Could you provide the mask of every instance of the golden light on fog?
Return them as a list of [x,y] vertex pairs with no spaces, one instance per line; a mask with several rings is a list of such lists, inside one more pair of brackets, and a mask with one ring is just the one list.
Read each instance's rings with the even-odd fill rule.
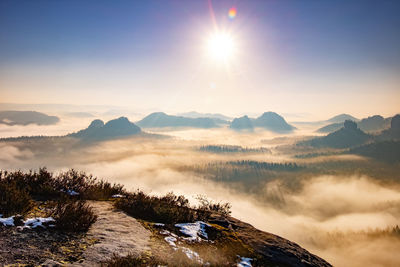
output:
[[232,35],[227,32],[219,31],[213,34],[208,38],[207,43],[207,51],[210,57],[214,60],[220,62],[227,62],[231,60],[235,55],[236,50],[236,46],[235,41]]

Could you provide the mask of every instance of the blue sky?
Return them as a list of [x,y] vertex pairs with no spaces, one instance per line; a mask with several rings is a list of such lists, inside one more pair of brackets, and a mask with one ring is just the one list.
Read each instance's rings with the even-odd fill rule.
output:
[[[41,1],[15,1],[1,0],[0,5],[0,102],[87,104],[109,104],[170,111],[201,110],[233,113],[239,107],[245,111],[315,112],[324,108],[326,113],[345,112],[390,114],[398,111],[400,95],[399,80],[400,64],[400,1],[313,1],[277,1],[212,1],[212,11],[215,15],[217,26],[233,35],[237,46],[237,53],[226,66],[219,66],[204,54],[205,39],[215,30],[207,0],[185,1]],[[228,19],[228,10],[234,6],[238,15],[233,19]],[[376,103],[374,110],[364,104],[372,101]]]

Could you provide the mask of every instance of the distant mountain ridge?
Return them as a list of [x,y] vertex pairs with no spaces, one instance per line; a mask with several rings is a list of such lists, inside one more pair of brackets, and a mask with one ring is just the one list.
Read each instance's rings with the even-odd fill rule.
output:
[[239,130],[253,130],[254,127],[252,122],[248,116],[246,114],[245,116],[238,118],[233,119],[233,120],[230,125],[231,130],[232,129]]
[[117,119],[111,120],[104,124],[102,120],[97,119],[97,120],[92,121],[88,128],[81,130],[75,133],[72,133],[66,136],[73,137],[88,140],[98,140],[109,139],[134,135],[140,134],[142,132],[140,128],[133,123],[129,121],[126,117],[121,117]]
[[397,116],[392,117],[391,121],[390,128],[385,130],[381,132],[381,134],[377,136],[377,139],[380,140],[400,140],[400,114],[395,115]]
[[287,123],[285,119],[277,113],[269,111],[270,112],[265,112],[259,117],[254,119],[250,119],[247,115],[239,118],[235,118],[232,122],[230,126],[231,129],[240,130],[251,130],[257,127],[266,129],[274,132],[281,133],[286,133],[291,132],[297,128]]
[[357,147],[350,149],[349,153],[354,154],[360,155],[382,161],[390,163],[396,163],[400,162],[400,115],[397,115],[392,118],[390,128],[385,130],[374,138],[377,141],[370,143]]
[[[379,115],[375,115],[367,118],[363,118],[362,120],[357,122],[358,127],[362,130],[366,132],[376,132],[381,131],[390,127],[391,117],[387,118],[383,118],[383,117]],[[337,123],[333,123],[325,126],[318,129],[317,132],[324,133],[329,133],[338,130],[344,126],[344,122],[341,122]]]
[[283,117],[274,112],[265,112],[259,117],[253,120],[253,124],[255,127],[259,127],[267,129],[276,132],[290,132],[297,128],[287,123]]
[[40,112],[32,111],[16,111],[9,110],[5,111],[0,111],[0,124],[5,124],[10,126],[17,125],[27,125],[31,124],[44,125],[52,125],[57,123],[61,120],[56,116],[50,116],[46,114]]
[[355,121],[356,122],[360,120],[348,114],[344,113],[335,116],[327,120],[327,122],[334,123],[342,123],[347,120]]
[[366,143],[373,140],[373,137],[370,135],[365,133],[357,127],[357,123],[347,119],[344,123],[344,127],[338,130],[323,137],[319,137],[306,141],[298,143],[304,145],[309,145],[315,147],[321,147],[342,148],[348,148],[358,146]]
[[179,116],[169,115],[163,112],[156,112],[147,116],[141,120],[135,123],[139,126],[145,128],[154,128],[177,127],[183,127],[204,128],[214,128],[219,127],[219,119],[205,118],[190,118]]
[[231,121],[232,119],[232,118],[219,113],[201,113],[194,111],[189,111],[191,112],[180,113],[176,115],[179,116],[190,118],[208,118],[217,119],[225,121]]

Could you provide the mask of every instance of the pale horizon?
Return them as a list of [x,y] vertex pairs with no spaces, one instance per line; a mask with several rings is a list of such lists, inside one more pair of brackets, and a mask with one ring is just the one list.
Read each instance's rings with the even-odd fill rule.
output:
[[[396,2],[355,1],[338,4],[313,2],[305,3],[267,1],[263,2],[224,1],[216,2],[201,1],[182,4],[178,1],[171,1],[165,6],[161,2],[133,3],[123,1],[115,3],[88,1],[79,6],[63,1],[37,9],[35,4],[30,3],[20,6],[10,0],[0,3],[0,44],[2,48],[0,52],[0,103],[43,103],[120,106],[140,110],[163,111],[175,113],[193,110],[201,112],[217,112],[235,115],[243,112],[260,113],[269,110],[281,113],[312,113],[324,118],[345,112],[360,117],[377,114],[391,116],[399,112],[400,100],[400,53],[399,19],[397,11],[400,7]],[[235,17],[229,17],[227,11],[235,6]],[[75,22],[69,22],[73,14]]]

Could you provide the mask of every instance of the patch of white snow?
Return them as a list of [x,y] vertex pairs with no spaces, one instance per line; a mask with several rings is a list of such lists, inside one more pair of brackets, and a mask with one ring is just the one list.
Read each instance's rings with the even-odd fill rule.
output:
[[29,228],[35,228],[40,226],[41,227],[45,228],[46,227],[42,224],[45,223],[53,223],[48,225],[51,227],[54,227],[55,220],[51,217],[44,218],[42,217],[38,217],[36,218],[31,218],[24,221],[24,227]]
[[237,265],[237,267],[249,267],[253,266],[251,264],[252,259],[251,258],[241,257],[240,256],[240,261]]
[[177,239],[176,238],[171,236],[168,236],[163,239],[171,246],[174,247],[176,247],[175,241],[176,243]]
[[201,264],[203,263],[203,261],[197,252],[195,252],[191,250],[190,249],[185,247],[181,247],[182,252],[184,252],[189,259],[196,261]]
[[181,232],[189,237],[184,238],[185,240],[192,241],[201,241],[203,237],[204,239],[208,239],[208,236],[205,230],[206,226],[211,227],[210,225],[201,221],[198,221],[194,223],[185,223],[175,224],[176,227],[180,228],[180,232]]
[[74,196],[79,195],[79,193],[73,190],[67,190],[67,194],[71,195],[69,196]]
[[[51,217],[44,218],[40,217],[36,217],[38,218],[30,218],[24,221],[24,226],[23,226],[19,228],[35,228],[39,226],[44,228],[46,227],[42,224],[45,223],[49,223],[50,228],[55,226],[55,220]],[[10,216],[12,217],[4,218],[0,218],[0,223],[1,223],[5,226],[15,226],[14,223],[14,216]]]
[[2,216],[0,216],[0,223],[2,223],[4,227],[5,226],[14,226],[14,216],[13,216],[6,218],[2,218]]

